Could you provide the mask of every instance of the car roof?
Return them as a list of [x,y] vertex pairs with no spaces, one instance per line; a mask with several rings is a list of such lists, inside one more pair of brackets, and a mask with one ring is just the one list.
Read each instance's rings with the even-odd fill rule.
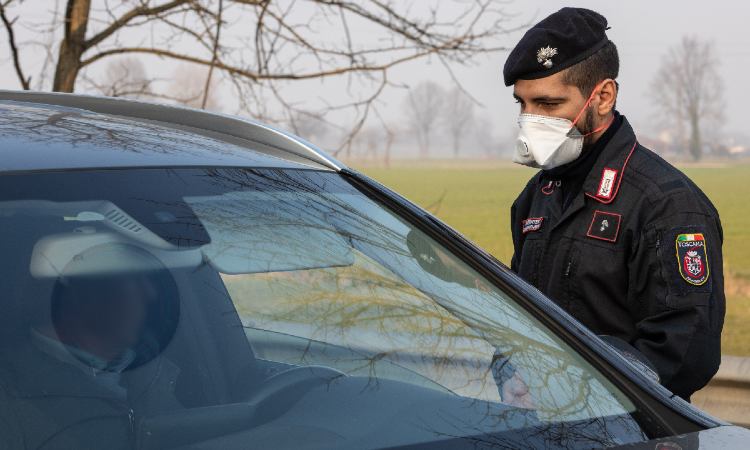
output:
[[158,104],[122,99],[71,94],[0,90],[0,172],[94,168],[149,167],[191,167],[202,166],[298,168],[338,171],[345,166],[305,140],[269,126],[244,118],[173,105]]

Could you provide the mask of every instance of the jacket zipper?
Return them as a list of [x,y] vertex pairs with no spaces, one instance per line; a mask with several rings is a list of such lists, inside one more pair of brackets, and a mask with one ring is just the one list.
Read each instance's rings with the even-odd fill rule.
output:
[[655,244],[655,248],[657,256],[661,257],[660,252],[660,237],[658,233],[657,234]]
[[567,263],[566,269],[564,273],[564,275],[566,278],[570,276],[572,265],[573,260],[570,258]]

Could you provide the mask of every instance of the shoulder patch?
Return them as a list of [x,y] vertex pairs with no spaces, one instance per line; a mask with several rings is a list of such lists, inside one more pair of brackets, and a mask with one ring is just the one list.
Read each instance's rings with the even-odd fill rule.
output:
[[532,217],[522,220],[522,234],[526,234],[526,233],[534,231],[538,231],[541,227],[543,222],[544,217]]
[[678,234],[675,241],[677,260],[680,276],[688,283],[699,287],[708,281],[710,271],[707,256],[706,245],[706,241],[702,233],[695,233],[693,234]]
[[594,213],[586,235],[591,238],[612,242],[616,242],[621,224],[622,218],[621,214],[596,210]]

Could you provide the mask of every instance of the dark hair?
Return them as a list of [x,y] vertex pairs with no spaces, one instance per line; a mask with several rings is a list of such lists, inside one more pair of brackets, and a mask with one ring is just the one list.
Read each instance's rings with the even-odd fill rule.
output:
[[598,83],[606,79],[616,79],[619,72],[619,57],[617,49],[613,42],[609,41],[599,50],[587,58],[563,71],[563,82],[569,85],[576,86],[585,97],[589,96]]

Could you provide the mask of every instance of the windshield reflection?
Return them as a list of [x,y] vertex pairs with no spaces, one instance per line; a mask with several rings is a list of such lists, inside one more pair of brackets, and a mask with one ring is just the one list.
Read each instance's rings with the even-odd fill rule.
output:
[[[113,439],[144,448],[204,442],[208,448],[237,448],[248,439],[280,448],[282,435],[290,448],[303,448],[313,432],[326,447],[370,448],[453,440],[495,447],[568,448],[614,445],[644,440],[632,403],[601,375],[500,290],[421,231],[357,191],[336,174],[311,171],[218,169],[154,170],[32,174],[12,181],[0,176],[0,229],[8,239],[9,261],[24,259],[30,264],[9,267],[2,285],[8,288],[5,358],[10,368],[0,375],[4,420],[30,413],[36,417],[7,428],[9,438],[32,439],[42,448],[48,442],[89,442],[107,448]],[[58,353],[40,352],[34,334],[59,344]],[[55,373],[55,378],[27,374]]]

